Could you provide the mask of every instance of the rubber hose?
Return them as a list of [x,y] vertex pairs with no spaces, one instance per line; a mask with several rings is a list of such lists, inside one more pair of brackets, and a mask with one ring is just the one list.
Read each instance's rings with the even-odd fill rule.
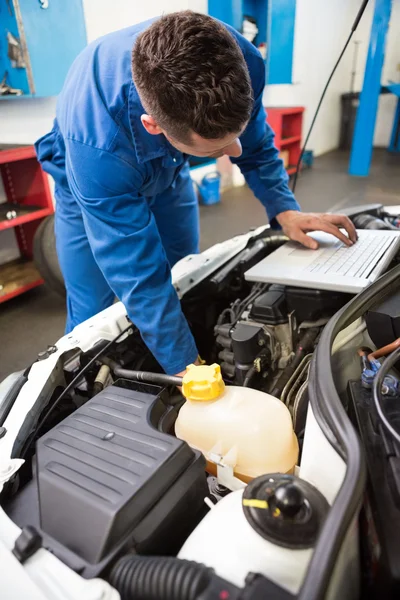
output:
[[273,396],[280,398],[285,387],[291,377],[307,353],[313,350],[313,344],[319,332],[319,328],[311,328],[306,330],[296,349],[295,355],[292,361],[284,370],[273,388],[269,393]]
[[103,364],[100,368],[93,385],[93,389],[92,396],[93,397],[99,393],[103,390],[108,379],[110,374],[110,367],[107,365]]
[[381,219],[367,214],[360,214],[353,218],[354,225],[359,229],[378,230],[385,230],[389,229],[388,225]]
[[127,555],[119,560],[112,569],[109,579],[110,583],[121,594],[121,600],[195,600],[207,588],[212,578],[213,570],[199,563],[170,557],[154,557]]
[[120,377],[124,379],[132,380],[150,384],[153,384],[163,386],[171,385],[178,386],[182,386],[182,377],[168,375],[160,373],[155,373],[143,371],[138,371],[125,369],[117,366],[114,370],[114,374],[116,377]]
[[257,372],[256,367],[253,365],[248,371],[245,378],[243,383],[243,387],[249,387],[249,385],[251,381]]

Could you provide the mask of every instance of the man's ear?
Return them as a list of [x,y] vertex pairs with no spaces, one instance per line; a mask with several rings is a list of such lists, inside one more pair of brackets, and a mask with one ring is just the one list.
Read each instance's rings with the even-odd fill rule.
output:
[[158,125],[154,118],[146,114],[142,114],[144,115],[141,115],[141,121],[144,127],[149,134],[153,135],[157,135],[162,133],[161,129]]

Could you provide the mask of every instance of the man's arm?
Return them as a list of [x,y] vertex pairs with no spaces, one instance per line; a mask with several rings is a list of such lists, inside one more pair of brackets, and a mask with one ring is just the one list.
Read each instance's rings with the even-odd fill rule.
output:
[[182,312],[179,300],[171,282],[171,273],[154,218],[145,199],[136,190],[140,188],[142,176],[135,167],[115,155],[72,140],[66,140],[66,161],[68,181],[72,192],[81,209],[88,239],[95,259],[116,296],[123,302],[130,318],[138,328],[145,343],[168,375],[178,373],[196,360],[198,354],[195,343],[186,320]]
[[[305,234],[310,231],[321,230],[332,234],[342,240],[345,244],[350,245],[357,240],[354,226],[348,218],[342,215],[338,215],[307,213],[301,213],[300,208],[288,185],[288,176],[274,144],[274,135],[270,127],[266,122],[266,115],[262,101],[265,84],[265,67],[262,57],[255,49],[251,48],[246,52],[245,57],[249,68],[254,94],[254,105],[251,118],[245,130],[240,139],[243,149],[242,156],[231,161],[239,166],[249,186],[255,195],[265,206],[270,223],[272,227],[282,227],[283,231],[292,239],[312,248],[317,248],[317,242]],[[344,228],[350,237],[345,236],[338,228]]]

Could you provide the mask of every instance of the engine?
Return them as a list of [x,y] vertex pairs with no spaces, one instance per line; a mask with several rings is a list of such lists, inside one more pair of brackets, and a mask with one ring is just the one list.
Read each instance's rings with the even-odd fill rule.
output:
[[219,349],[218,358],[225,378],[235,384],[254,387],[280,397],[284,387],[290,377],[308,353],[313,351],[318,336],[323,326],[332,315],[347,302],[348,296],[344,294],[256,283],[243,301],[236,301],[227,309],[222,312],[215,327],[216,343]]
[[271,286],[270,290],[266,285],[259,284],[254,286],[249,297],[241,303],[234,303],[231,308],[223,312],[215,328],[216,338],[216,343],[222,348],[218,355],[224,376],[228,379],[242,385],[249,380],[249,371],[267,374],[269,370],[286,367],[293,353],[295,330],[295,321],[287,309],[284,289],[279,286]]
[[[151,561],[157,554],[207,562],[209,555],[215,552],[212,563],[226,580],[213,581],[213,597],[237,598],[233,584],[244,588],[248,571],[262,572],[263,565],[288,565],[276,579],[278,583],[298,567],[297,551],[308,550],[308,560],[328,507],[325,498],[311,485],[293,475],[295,460],[281,472],[249,477],[228,488],[227,480],[218,479],[218,467],[234,468],[226,462],[214,460],[215,471],[209,469],[210,457],[233,457],[238,448],[233,444],[224,450],[218,441],[208,454],[200,452],[201,444],[192,446],[175,436],[175,422],[185,401],[172,385],[152,385],[130,381],[118,372],[150,372],[154,376],[162,371],[133,325],[128,337],[109,348],[97,361],[98,346],[85,353],[73,349],[52,374],[52,383],[27,416],[23,432],[15,443],[13,455],[25,457],[25,464],[3,493],[2,505],[10,518],[68,565],[86,578],[101,576],[113,582],[115,573],[125,572],[126,562],[139,555]],[[325,323],[350,300],[347,294],[246,281],[242,274],[286,239],[269,231],[192,289],[183,297],[182,306],[201,354],[208,364],[218,362],[226,385],[253,388],[248,396],[260,395],[264,410],[265,391],[285,412],[300,457],[308,403],[307,390],[310,361]],[[150,583],[152,568],[165,574],[165,598],[179,597],[169,587],[174,566],[154,562],[143,579]],[[246,544],[241,548],[240,569],[233,567],[238,556],[236,543],[247,538],[257,549],[260,563],[246,562],[249,557]],[[373,214],[367,219],[358,213],[353,217],[366,227],[398,226]],[[190,562],[184,576],[177,566],[177,579],[192,581],[197,572]],[[82,371],[86,373],[59,404],[60,395]],[[46,409],[56,406],[44,429],[38,426]],[[293,586],[290,582],[284,588],[294,593],[304,574],[295,573]],[[208,544],[217,531],[223,544]],[[204,520],[207,509],[206,504],[219,504]],[[201,574],[208,586],[211,574]],[[277,545],[283,560],[277,561]],[[244,434],[244,446],[251,445]],[[262,429],[260,437],[269,438]]]
[[[134,552],[141,555],[176,555],[206,513],[205,496],[216,502],[231,492],[215,478],[215,471],[207,469],[203,454],[174,436],[174,423],[184,400],[174,389],[130,382],[115,375],[117,367],[158,372],[159,367],[143,344],[138,331],[134,330],[128,338],[107,352],[101,364],[97,363],[87,370],[85,384],[75,388],[74,393],[57,408],[45,430],[28,441],[30,460],[21,472],[21,478],[6,503],[7,514],[21,527],[34,528],[46,547],[72,568],[89,578],[101,575],[124,553]],[[193,328],[201,332],[198,343],[204,343],[207,361],[218,361],[226,385],[250,387],[268,393],[286,402],[300,445],[307,403],[302,385],[307,378],[309,359],[323,325],[348,299],[343,295],[260,283],[248,284],[241,275],[237,258],[231,270],[224,267],[225,285],[216,290],[205,283],[184,307]],[[72,357],[64,365],[65,385],[77,370],[89,364],[97,349]],[[263,242],[245,256],[252,261],[263,255],[267,245]],[[52,403],[59,393],[59,386],[47,402]],[[31,415],[33,430],[39,416]],[[246,259],[241,268],[247,268],[249,263]]]
[[[116,367],[158,369],[136,331],[103,358],[103,365],[96,364],[87,372],[86,385],[76,388],[74,394],[48,424],[47,432],[43,430],[31,446],[31,475],[28,466],[22,470],[18,488],[11,493],[5,508],[11,519],[21,527],[33,529],[47,547],[67,565],[89,578],[101,575],[115,563],[119,556],[126,554],[175,556],[207,512],[204,497],[216,503],[231,492],[217,480],[215,470],[205,467],[210,458],[174,436],[174,424],[184,400],[173,388],[137,383],[115,377]],[[300,445],[307,403],[301,385],[306,379],[308,368],[307,358],[314,348],[319,332],[329,316],[345,303],[347,297],[273,285],[245,283],[235,299],[225,306],[212,325],[214,340],[209,352],[217,356],[225,382],[271,392],[286,401]],[[67,382],[71,377],[67,369],[77,369],[76,357],[64,366]],[[79,357],[81,367],[89,362],[94,351]],[[288,387],[291,375],[297,376]]]

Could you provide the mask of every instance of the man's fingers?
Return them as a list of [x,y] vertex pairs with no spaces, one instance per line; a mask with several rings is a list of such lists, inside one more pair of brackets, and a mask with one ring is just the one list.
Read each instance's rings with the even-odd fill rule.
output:
[[319,246],[316,240],[315,240],[311,237],[305,234],[300,228],[296,228],[296,230],[291,233],[289,237],[293,240],[298,242],[302,244],[302,245],[306,247],[314,250],[318,249]]
[[[308,248],[315,249],[319,248],[316,240],[306,234],[307,232],[318,231],[322,231],[332,235],[341,241],[345,246],[352,246],[357,240],[357,233],[355,227],[348,217],[344,215],[328,214],[303,214],[299,213],[287,223],[282,224],[285,232],[291,239],[296,241]],[[344,233],[341,229],[345,230],[348,236]]]
[[331,214],[327,214],[322,217],[327,220],[328,220],[336,226],[344,228],[348,234],[349,237],[354,244],[358,239],[356,229],[352,222],[347,216],[338,214],[339,215]]
[[318,229],[327,233],[331,234],[343,242],[345,245],[350,246],[353,244],[352,240],[348,238],[345,234],[341,232],[339,228],[335,225],[324,219],[321,219],[319,224]]

